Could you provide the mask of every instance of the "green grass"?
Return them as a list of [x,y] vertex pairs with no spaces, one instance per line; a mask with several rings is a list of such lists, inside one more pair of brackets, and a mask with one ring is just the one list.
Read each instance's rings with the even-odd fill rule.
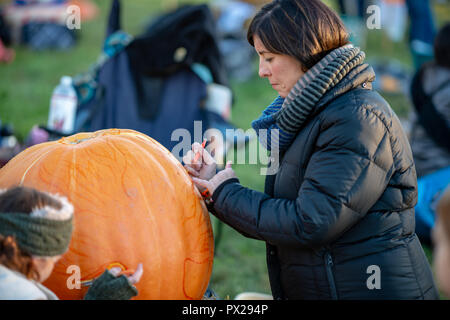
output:
[[[34,124],[46,124],[50,99],[53,88],[58,84],[61,75],[74,75],[87,70],[99,55],[104,37],[110,1],[95,0],[100,10],[100,14],[95,20],[82,23],[78,45],[72,50],[65,52],[34,52],[22,47],[15,47],[16,53],[15,62],[9,65],[0,65],[0,117],[2,121],[12,123],[20,139],[24,139]],[[211,282],[211,287],[223,298],[233,298],[237,294],[244,291],[254,291],[270,293],[265,256],[265,246],[263,242],[246,238],[227,226],[223,226],[220,244],[216,251]],[[233,121],[236,126],[245,130],[250,128],[251,121],[257,118],[265,107],[271,103],[276,94],[271,88],[266,80],[259,78],[256,73],[253,78],[243,83],[233,81],[232,86],[235,96],[235,104],[233,108]],[[139,34],[150,17],[178,1],[158,0],[134,0],[130,1],[122,1],[122,29],[134,35]],[[363,49],[369,58],[390,57],[402,62],[411,68],[411,57],[406,42],[394,44],[389,42],[381,31],[368,31],[367,45]],[[237,164],[233,166],[243,185],[262,192],[264,188],[264,177],[258,172],[263,165],[245,165]],[[405,116],[410,108],[408,99],[404,95],[382,93],[399,116]],[[450,16],[449,6],[435,5],[439,26]],[[219,232],[217,220],[212,216],[215,236]],[[424,249],[431,264],[432,252],[426,248]],[[185,1],[179,0],[178,3],[195,2],[200,3],[203,1]],[[253,140],[251,147],[258,142]],[[333,4],[331,0],[326,3]]]

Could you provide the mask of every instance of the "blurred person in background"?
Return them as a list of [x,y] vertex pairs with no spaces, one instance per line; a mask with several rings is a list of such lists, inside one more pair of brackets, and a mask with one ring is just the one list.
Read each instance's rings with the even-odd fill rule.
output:
[[418,178],[419,196],[416,208],[416,232],[423,243],[431,245],[431,231],[434,221],[436,203],[440,195],[450,182],[450,58],[450,23],[446,23],[440,30],[435,38],[434,49],[434,60],[423,64],[416,73],[413,78],[410,91],[414,108],[410,117],[412,125],[410,135],[410,141],[415,163]]
[[411,113],[413,125],[410,139],[414,157],[418,178],[450,166],[450,146],[449,135],[444,133],[450,133],[450,23],[446,23],[440,30],[436,38],[434,46],[435,55],[435,59],[421,67],[415,75],[411,87],[411,94],[415,111]]
[[241,186],[230,164],[216,174],[216,165],[209,152],[195,142],[183,159],[186,168],[205,200],[211,213],[245,236],[265,241],[267,250],[267,263],[272,294],[275,299],[439,299],[430,267],[414,229],[414,207],[417,201],[417,179],[410,145],[397,117],[389,105],[371,86],[375,76],[372,67],[364,63],[365,53],[348,42],[348,34],[338,16],[319,0],[275,0],[261,9],[251,22],[247,37],[259,56],[259,75],[269,81],[278,96],[262,113],[261,117],[252,122],[262,145],[270,151],[272,160],[279,157],[279,167],[275,174],[266,176],[264,193]]
[[409,45],[413,60],[414,66],[416,70],[424,63],[433,59],[433,44],[436,33],[436,29],[431,5],[429,0],[406,0],[406,4],[410,20],[409,35]]

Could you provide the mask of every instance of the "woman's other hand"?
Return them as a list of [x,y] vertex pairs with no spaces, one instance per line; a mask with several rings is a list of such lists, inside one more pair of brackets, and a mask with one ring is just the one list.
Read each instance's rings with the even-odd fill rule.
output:
[[225,167],[225,169],[219,172],[210,179],[208,180],[192,177],[193,182],[199,190],[203,190],[207,189],[209,191],[209,195],[205,197],[211,197],[216,189],[225,181],[230,179],[237,178],[231,166],[232,165],[231,161],[228,161]]

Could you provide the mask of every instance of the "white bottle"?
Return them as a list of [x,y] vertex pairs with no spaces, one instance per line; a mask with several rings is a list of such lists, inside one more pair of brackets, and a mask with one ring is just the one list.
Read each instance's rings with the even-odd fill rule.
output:
[[55,130],[65,134],[71,134],[74,130],[75,116],[77,105],[77,96],[72,84],[72,78],[68,76],[62,76],[60,83],[54,90],[51,98],[49,116],[47,125],[49,129]]
[[210,83],[207,87],[207,98],[205,104],[206,109],[210,111],[215,112],[227,121],[231,121],[231,115],[232,93],[228,87],[214,83]]

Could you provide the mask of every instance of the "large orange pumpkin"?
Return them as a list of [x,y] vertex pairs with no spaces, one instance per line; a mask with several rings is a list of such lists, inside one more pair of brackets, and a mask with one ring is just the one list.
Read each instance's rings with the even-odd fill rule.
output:
[[[62,139],[33,146],[20,153],[0,170],[0,187],[10,187],[14,185],[22,185],[64,195],[72,202],[75,208],[74,229],[69,250],[57,264],[51,276],[44,284],[62,299],[81,299],[89,288],[84,285],[110,267],[119,266],[125,269],[134,269],[140,261],[144,265],[144,273],[137,287],[139,291],[138,299],[200,299],[206,290],[212,269],[213,257],[213,241],[211,224],[205,205],[182,165],[170,152],[152,138],[132,130],[109,129],[90,133],[81,133]],[[81,274],[82,289],[72,288],[76,269],[70,266],[79,266]],[[72,281],[72,286],[66,285]]]

